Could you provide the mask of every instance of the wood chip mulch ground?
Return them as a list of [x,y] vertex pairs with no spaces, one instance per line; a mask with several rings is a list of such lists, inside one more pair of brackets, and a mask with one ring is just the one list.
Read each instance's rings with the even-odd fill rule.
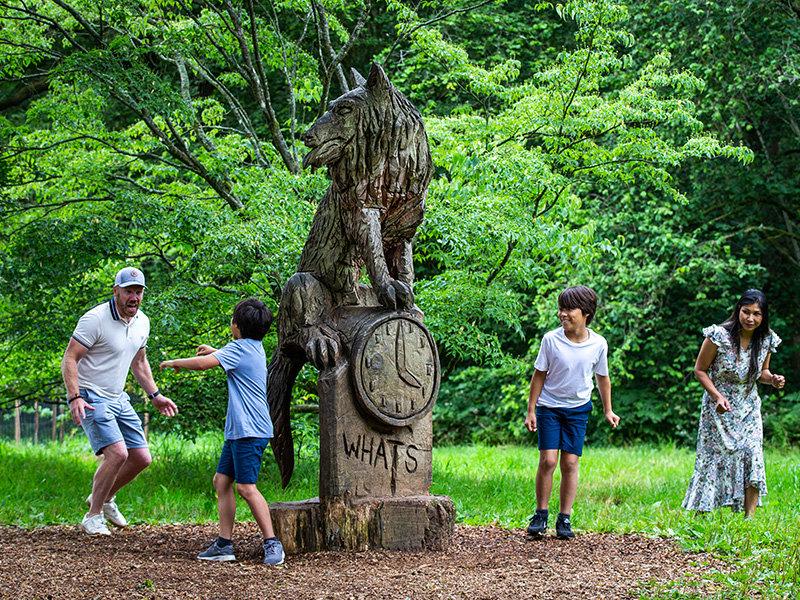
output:
[[635,535],[582,534],[567,542],[548,536],[531,541],[522,530],[510,531],[498,528],[458,526],[452,544],[446,551],[404,552],[373,551],[338,553],[333,552],[288,556],[283,566],[271,567],[261,565],[259,534],[254,524],[237,524],[234,541],[238,560],[233,563],[209,563],[196,560],[196,556],[216,535],[215,523],[199,525],[183,524],[154,526],[138,525],[123,531],[115,530],[110,537],[88,537],[76,527],[48,527],[32,530],[0,526],[0,599],[78,599],[284,599],[289,600],[438,599],[632,599],[660,585],[681,580],[702,583],[703,574],[730,569],[727,564],[708,555],[687,553],[672,541]]

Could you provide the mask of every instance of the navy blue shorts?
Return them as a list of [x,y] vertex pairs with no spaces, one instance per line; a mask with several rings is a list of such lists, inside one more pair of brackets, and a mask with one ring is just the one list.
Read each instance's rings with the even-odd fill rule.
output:
[[556,449],[581,456],[589,415],[592,409],[592,404],[590,400],[585,405],[575,408],[551,408],[537,405],[536,410],[538,437],[538,450],[549,450]]
[[246,484],[256,484],[261,466],[262,456],[269,442],[269,438],[242,438],[233,440],[225,440],[217,469],[217,472],[230,477],[239,483]]

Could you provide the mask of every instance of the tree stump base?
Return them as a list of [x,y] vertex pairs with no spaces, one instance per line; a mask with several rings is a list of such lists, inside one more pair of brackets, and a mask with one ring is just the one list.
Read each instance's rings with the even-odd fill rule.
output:
[[452,499],[446,496],[427,495],[410,497],[369,498],[354,500],[335,498],[321,502],[319,498],[296,502],[273,503],[269,507],[276,536],[280,539],[287,553],[292,554],[322,551],[360,551],[371,549],[414,551],[429,549],[442,551],[453,538],[456,511]]

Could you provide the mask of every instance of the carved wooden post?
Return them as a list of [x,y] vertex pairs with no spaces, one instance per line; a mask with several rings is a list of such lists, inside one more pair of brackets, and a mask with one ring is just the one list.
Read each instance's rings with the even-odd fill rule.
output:
[[380,309],[342,308],[336,314],[344,345],[339,362],[319,375],[320,413],[320,498],[298,503],[277,503],[270,506],[276,534],[289,552],[378,548],[413,550],[445,547],[453,534],[455,511],[451,498],[429,495],[432,475],[432,410],[439,387],[440,367],[434,342],[424,325],[413,315]]
[[[292,384],[303,363],[310,360],[320,371],[318,387],[320,402],[320,497],[301,502],[270,505],[275,532],[288,552],[377,548],[402,549],[443,548],[452,537],[456,513],[450,497],[429,495],[432,475],[432,411],[440,384],[440,365],[434,340],[422,322],[422,314],[414,303],[411,241],[425,211],[425,199],[434,168],[420,113],[391,85],[380,66],[374,64],[366,81],[354,71],[357,87],[331,103],[331,108],[304,134],[304,143],[312,150],[303,160],[304,167],[327,167],[333,182],[316,212],[297,272],[284,287],[277,319],[278,345],[268,369],[268,397],[276,433],[272,445],[285,486],[291,477],[294,462],[289,412]],[[358,284],[362,267],[366,267],[372,286]]]

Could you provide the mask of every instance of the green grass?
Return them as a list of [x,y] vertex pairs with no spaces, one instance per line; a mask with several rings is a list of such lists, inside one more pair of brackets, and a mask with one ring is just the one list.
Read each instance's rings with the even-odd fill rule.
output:
[[[63,444],[15,445],[0,442],[0,525],[16,525],[27,528],[55,524],[69,524],[79,522],[86,510],[83,501],[91,490],[91,481],[98,464],[84,437],[78,435]],[[173,437],[151,437],[150,446],[153,464],[123,490],[124,500],[120,497],[127,518],[133,523],[203,522],[217,520],[217,503],[212,481],[222,443],[222,436],[208,435],[191,442]],[[297,460],[292,481],[286,490],[281,490],[279,473],[275,460],[265,459],[259,481],[259,488],[270,502],[309,498],[318,495],[318,462],[310,460]],[[249,521],[252,517],[245,503],[239,502],[237,508],[237,519]]]
[[[636,446],[628,448],[587,448],[581,460],[578,495],[573,511],[573,526],[579,531],[638,533],[676,538],[687,550],[704,550],[729,559],[739,567],[731,574],[711,573],[707,577],[712,585],[689,581],[641,590],[643,598],[687,600],[697,598],[738,598],[797,599],[800,580],[800,452],[766,452],[769,493],[752,520],[724,509],[699,517],[680,508],[694,461],[693,451],[671,447]],[[29,527],[78,523],[85,510],[82,500],[89,492],[91,479],[97,464],[83,437],[59,445],[15,446],[0,442],[0,524]],[[535,449],[516,447],[444,447],[435,449],[432,493],[448,495],[455,501],[459,523],[478,525],[492,524],[509,528],[526,526],[535,504],[534,483],[538,454]],[[167,436],[150,440],[154,464],[124,490],[123,509],[133,523],[200,522],[217,520],[216,498],[211,483],[222,438],[210,435],[191,443]],[[270,502],[307,499],[318,495],[318,461],[306,458],[298,460],[291,485],[281,491],[277,465],[266,458],[258,486]],[[237,516],[240,521],[252,519],[246,505],[240,501]],[[558,510],[558,470],[550,510]]]
[[[668,447],[637,446],[629,448],[587,449],[581,460],[578,494],[573,511],[573,525],[580,529],[603,532],[647,531],[670,534],[678,522],[685,522],[686,514],[680,507],[693,464],[693,455],[686,451]],[[455,499],[460,520],[469,524],[493,523],[505,527],[521,526],[531,517],[535,503],[535,475],[539,452],[531,448],[510,447],[498,449],[475,447],[437,448],[433,492],[451,495]],[[558,511],[558,495],[559,473],[557,469],[549,510],[554,513]]]
[[[687,550],[711,552],[733,562],[738,567],[732,574],[710,573],[707,577],[714,585],[704,586],[702,582],[688,580],[642,590],[642,598],[685,600],[699,598],[737,599],[742,598],[797,599],[800,575],[800,453],[766,452],[769,493],[753,519],[746,520],[726,509],[699,516],[681,509],[681,504],[694,464],[694,452],[667,446],[635,446],[628,448],[587,448],[581,460],[577,500],[573,509],[573,527],[578,531],[626,533],[634,532],[676,538]],[[539,452],[529,448],[448,447],[435,449],[433,493],[450,495],[455,501],[459,521],[468,524],[494,524],[504,527],[525,526],[535,507],[535,474]],[[558,510],[558,474],[557,470],[550,505],[551,513]]]

